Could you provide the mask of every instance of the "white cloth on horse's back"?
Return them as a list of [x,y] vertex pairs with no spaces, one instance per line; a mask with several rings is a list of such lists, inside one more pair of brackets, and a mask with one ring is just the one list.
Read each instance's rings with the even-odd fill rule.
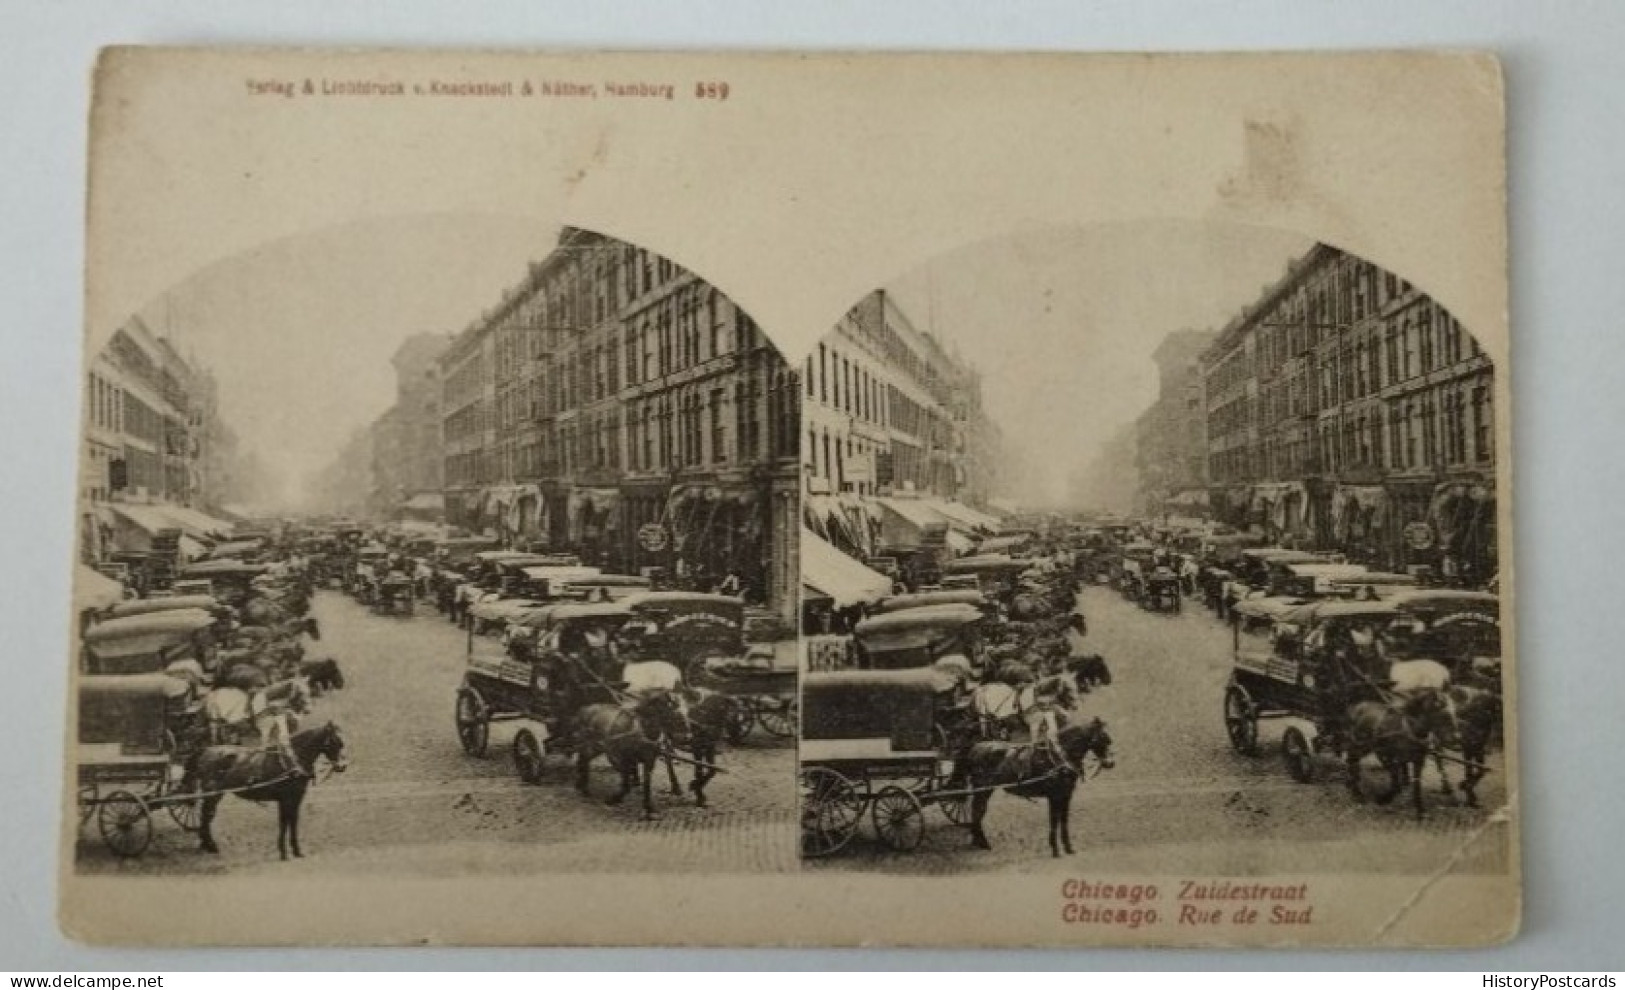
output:
[[251,696],[245,691],[231,687],[218,687],[209,692],[204,701],[204,711],[207,718],[212,721],[230,724],[248,721],[252,717],[251,704]]
[[655,693],[674,691],[682,685],[682,672],[674,665],[665,661],[648,661],[627,664],[623,669],[622,678],[624,689],[631,696],[641,698]]
[[1019,690],[1001,682],[990,682],[979,686],[972,692],[972,710],[977,716],[1001,719],[1022,714],[1036,705],[1033,688],[1029,685]]
[[1424,660],[1396,661],[1390,666],[1390,678],[1393,690],[1398,694],[1411,695],[1423,691],[1442,691],[1450,687],[1451,677],[1449,669],[1437,661]]

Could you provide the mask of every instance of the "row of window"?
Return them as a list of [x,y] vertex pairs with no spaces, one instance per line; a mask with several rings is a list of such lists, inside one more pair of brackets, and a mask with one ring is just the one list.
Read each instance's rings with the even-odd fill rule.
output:
[[1322,472],[1335,473],[1365,469],[1402,472],[1440,468],[1485,467],[1494,461],[1493,396],[1487,379],[1473,383],[1448,386],[1414,397],[1321,421],[1312,435],[1295,432],[1268,436],[1258,446],[1215,452],[1209,456],[1210,478],[1216,482],[1252,481],[1265,478],[1286,479]]
[[124,392],[120,388],[92,371],[89,375],[87,394],[90,405],[89,417],[93,427],[121,432],[123,427]]
[[887,386],[856,362],[840,354],[835,348],[820,344],[816,354],[808,357],[805,372],[806,396],[831,406],[847,415],[881,426],[886,426]]
[[[542,434],[534,443],[519,444],[506,439],[494,457],[475,450],[446,456],[446,483],[453,485],[491,484],[503,478],[517,480],[592,470],[648,472],[794,457],[800,413],[796,378],[789,372],[762,367],[777,360],[766,355],[730,388],[701,385],[588,414]],[[485,407],[481,404],[448,418],[448,441],[451,421],[471,417],[476,420]]]
[[[893,470],[889,447],[849,435],[832,434],[827,430],[810,429],[806,438],[805,468],[809,477],[825,479],[833,492],[850,492],[865,496],[874,494],[880,484],[893,484]],[[864,466],[855,472],[856,478],[849,477],[848,463]]]

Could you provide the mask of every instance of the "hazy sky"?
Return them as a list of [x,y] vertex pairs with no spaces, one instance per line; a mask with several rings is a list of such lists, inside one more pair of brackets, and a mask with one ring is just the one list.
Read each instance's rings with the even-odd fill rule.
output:
[[269,244],[210,267],[142,310],[148,325],[213,370],[218,379],[223,418],[287,487],[263,497],[273,504],[295,496],[307,476],[333,460],[350,434],[385,411],[394,400],[395,380],[389,358],[404,339],[419,332],[449,333],[462,330],[523,276],[528,263],[549,253],[558,230],[531,221],[484,216],[418,216],[357,223]]
[[1036,476],[1029,503],[1054,503],[1066,498],[1068,479],[1091,461],[1114,434],[1144,411],[1157,395],[1157,375],[1150,355],[1169,331],[1219,327],[1284,273],[1287,263],[1307,251],[1313,242],[1294,234],[1255,228],[1169,221],[1034,232],[968,246],[933,261],[887,286],[917,327],[928,329],[984,372],[984,405]]
[[[416,216],[360,222],[263,246],[210,267],[142,310],[148,326],[215,371],[225,420],[286,486],[263,497],[273,504],[297,497],[301,483],[334,459],[349,436],[390,407],[396,387],[389,357],[405,338],[421,332],[461,331],[551,249],[558,229],[526,220],[484,216]],[[1157,382],[1149,354],[1166,333],[1185,327],[1217,327],[1311,245],[1299,236],[1252,228],[1170,222],[1042,231],[968,246],[929,263],[888,286],[911,318],[983,370],[986,405],[1025,459],[1038,468],[1042,500],[1063,498],[1068,478],[1153,400]]]

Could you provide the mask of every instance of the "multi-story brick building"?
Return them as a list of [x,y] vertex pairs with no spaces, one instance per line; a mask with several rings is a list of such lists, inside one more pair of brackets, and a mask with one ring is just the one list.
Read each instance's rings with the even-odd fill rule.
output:
[[447,508],[452,521],[471,528],[496,530],[510,540],[571,549],[615,570],[661,568],[690,585],[709,586],[733,571],[753,595],[791,617],[799,592],[796,543],[799,388],[796,378],[746,313],[694,274],[644,249],[590,232],[566,228],[555,247],[490,311],[456,339],[440,361]]
[[924,528],[935,526],[963,532],[994,521],[974,510],[992,497],[1002,458],[999,430],[983,409],[980,378],[976,371],[948,353],[935,338],[917,328],[890,293],[876,289],[847,312],[806,361],[803,371],[803,464],[809,520],[814,532],[859,557],[881,550],[916,546]]
[[90,360],[85,390],[84,442],[81,472],[82,554],[90,560],[114,551],[142,551],[161,532],[174,530],[200,537],[223,524],[200,511],[217,488],[206,473],[221,452],[212,447],[226,435],[218,421],[218,404],[213,376],[184,358],[169,340],[154,333],[140,317],[133,317],[113,333],[106,347]]
[[1283,278],[1229,322],[1203,357],[1210,475],[1215,503],[1232,523],[1258,525],[1277,538],[1345,550],[1358,558],[1391,567],[1430,567],[1464,580],[1483,579],[1496,568],[1493,367],[1476,342],[1439,304],[1399,277],[1336,249],[1321,244],[1293,264]]
[[1205,506],[1207,494],[1207,418],[1204,411],[1201,355],[1217,336],[1211,331],[1183,330],[1168,334],[1151,355],[1159,369],[1159,390],[1157,399],[1136,422],[1136,471],[1139,482],[1137,499],[1142,510],[1153,515],[1171,511],[1196,511]]
[[428,520],[440,516],[443,510],[443,457],[440,438],[442,389],[439,379],[439,359],[452,340],[446,335],[427,333],[407,338],[390,358],[396,375],[396,400],[373,424],[371,492],[368,502],[373,516],[392,519],[404,516]]

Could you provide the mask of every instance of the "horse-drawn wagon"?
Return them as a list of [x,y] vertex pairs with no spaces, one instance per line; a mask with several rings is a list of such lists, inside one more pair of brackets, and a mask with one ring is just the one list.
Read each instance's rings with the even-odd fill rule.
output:
[[[514,759],[522,778],[530,783],[539,778],[548,743],[562,734],[562,720],[586,699],[613,696],[612,671],[597,672],[567,661],[565,657],[584,657],[589,651],[589,637],[600,637],[605,643],[633,617],[631,611],[620,605],[568,603],[537,608],[518,620],[504,645],[469,634],[466,672],[456,694],[456,728],[461,747],[471,756],[484,756],[489,746],[490,724],[502,721],[523,721],[513,740]],[[592,683],[595,672],[602,680]]]
[[[1353,793],[1387,803],[1408,783],[1413,786],[1418,817],[1422,812],[1420,780],[1424,761],[1431,756],[1442,773],[1445,761],[1461,764],[1469,770],[1462,789],[1472,804],[1474,787],[1485,772],[1484,754],[1488,739],[1488,718],[1498,717],[1498,701],[1473,686],[1452,684],[1456,671],[1427,634],[1430,603],[1448,613],[1449,609],[1420,594],[1409,607],[1398,600],[1330,600],[1254,599],[1236,605],[1234,668],[1224,695],[1224,721],[1231,746],[1244,756],[1259,754],[1259,721],[1282,718],[1290,723],[1281,735],[1281,750],[1289,772],[1300,783],[1314,780],[1322,753],[1343,758]],[[1386,785],[1371,789],[1360,766],[1363,757],[1375,753],[1387,776]]]
[[897,851],[916,849],[924,837],[924,807],[935,804],[952,823],[964,824],[969,816],[966,796],[947,789],[954,768],[951,745],[940,726],[956,683],[945,671],[926,668],[809,673],[803,677],[801,738],[799,743],[802,856],[812,858],[832,855],[848,845],[867,816],[879,841]]
[[412,615],[414,610],[414,590],[412,578],[401,570],[392,570],[380,578],[374,578],[370,595],[370,608],[375,614],[388,615]]
[[208,741],[198,684],[189,673],[193,668],[200,675],[214,648],[208,633],[214,618],[198,608],[114,618],[89,629],[84,635],[81,677],[78,681],[77,799],[81,826],[94,817],[103,842],[117,857],[141,856],[152,840],[152,811],[164,807],[185,830],[196,831],[201,820],[195,795],[182,787],[186,760]]
[[1181,612],[1183,595],[1178,575],[1168,566],[1156,566],[1144,577],[1140,600],[1142,607],[1150,611],[1164,611]]

